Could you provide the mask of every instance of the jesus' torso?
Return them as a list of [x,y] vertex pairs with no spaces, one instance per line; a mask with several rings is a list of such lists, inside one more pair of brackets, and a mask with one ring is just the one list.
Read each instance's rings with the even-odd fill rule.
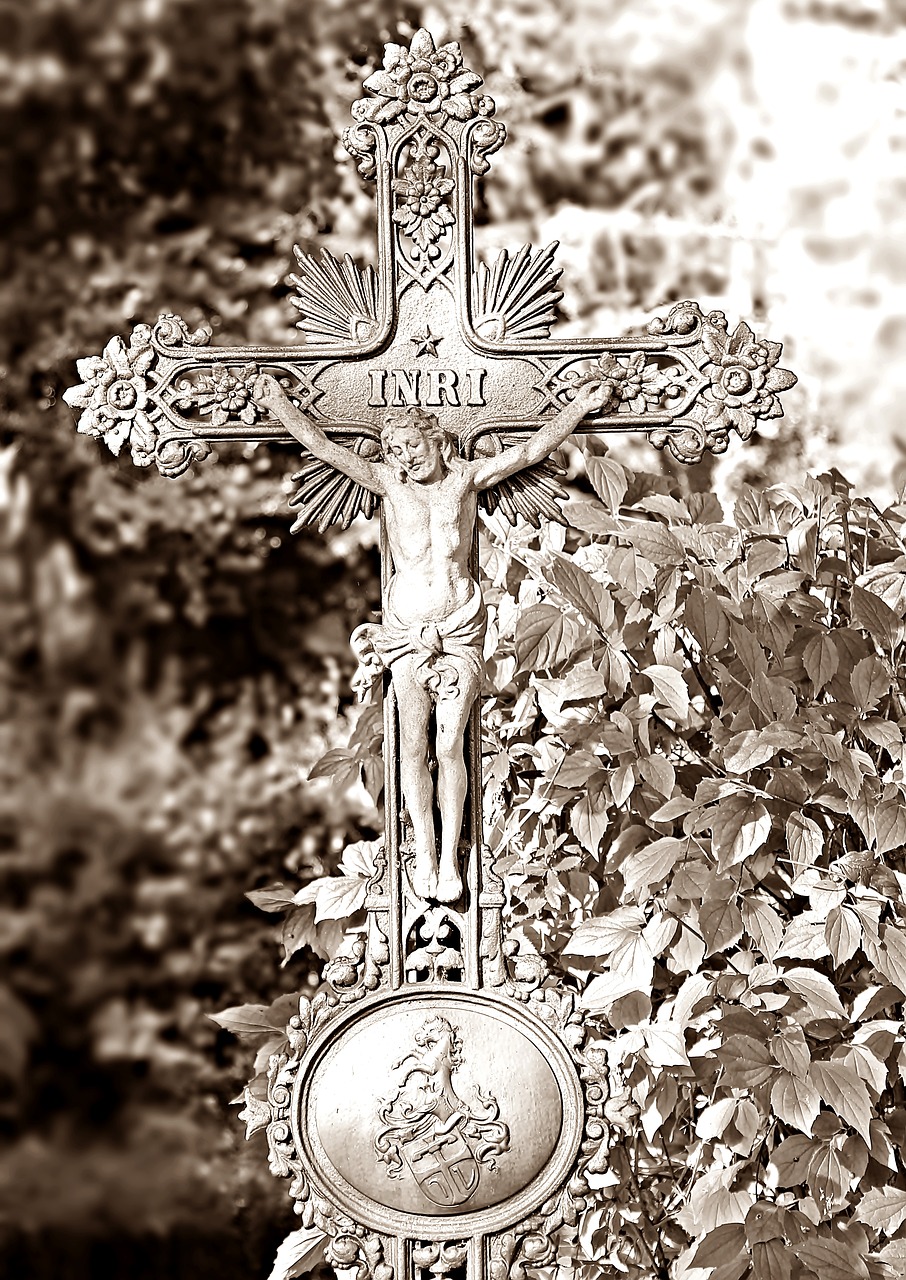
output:
[[478,501],[468,468],[454,464],[437,482],[425,484],[388,475],[383,498],[383,516],[394,567],[394,574],[390,604],[397,620],[404,625],[439,621],[467,602],[473,594],[474,583],[469,564]]

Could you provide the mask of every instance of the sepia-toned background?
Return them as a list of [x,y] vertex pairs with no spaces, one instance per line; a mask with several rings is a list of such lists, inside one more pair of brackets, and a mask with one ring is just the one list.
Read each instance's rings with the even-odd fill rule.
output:
[[[74,360],[164,310],[213,327],[216,340],[279,342],[297,337],[284,283],[294,245],[372,256],[372,202],[336,140],[385,40],[408,38],[419,24],[462,43],[467,64],[482,72],[511,138],[483,185],[479,250],[560,240],[566,331],[616,335],[684,296],[743,317],[785,344],[785,361],[801,378],[771,432],[684,480],[729,496],[743,482],[767,483],[833,467],[882,501],[906,480],[906,11],[898,0],[441,0],[423,5],[380,0],[8,0],[0,8],[0,955],[0,1274],[39,1280],[266,1277],[276,1243],[293,1224],[285,1189],[270,1179],[260,1140],[246,1146],[230,1103],[247,1073],[246,1054],[205,1013],[305,988],[332,939],[325,929],[295,950],[242,895],[277,879],[297,881],[332,867],[345,841],[374,834],[377,818],[364,791],[307,781],[312,762],[347,733],[348,633],[378,601],[373,530],[289,538],[292,449],[230,447],[181,481],[164,480],[78,436],[61,392],[77,380]],[[626,445],[618,456],[652,472],[668,464],[644,445]]]

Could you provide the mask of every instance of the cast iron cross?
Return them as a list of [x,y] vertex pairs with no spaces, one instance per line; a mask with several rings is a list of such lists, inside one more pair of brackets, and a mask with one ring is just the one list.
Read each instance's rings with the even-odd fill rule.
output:
[[781,415],[777,394],[796,380],[777,365],[781,347],[686,301],[650,323],[645,337],[552,340],[558,293],[553,246],[476,263],[473,252],[473,186],[506,136],[479,76],[464,67],[457,43],[440,46],[422,29],[407,47],[387,45],[382,69],[368,79],[343,142],[377,192],[377,268],[298,251],[292,297],[306,341],[283,347],[208,347],[210,335],[169,314],[78,364],[84,383],[64,395],[81,413],[78,429],[174,477],[208,452],[211,440],[298,439],[306,450],[292,502],[302,524],[343,526],[383,505],[383,623],[361,626],[353,637],[363,690],[379,675],[384,683],[385,839],[368,888],[366,933],[325,968],[326,987],[289,1024],[290,1051],[270,1060],[268,1101],[247,1097],[248,1128],[266,1127],[273,1172],[292,1176],[291,1194],[306,1226],[326,1233],[330,1261],[376,1280],[515,1280],[553,1257],[556,1229],[582,1209],[586,1171],[602,1169],[618,1110],[601,1048],[582,1049],[583,1031],[570,994],[551,980],[538,956],[516,955],[501,926],[502,887],[482,838],[478,702],[485,623],[473,549],[477,506],[516,519],[559,519],[559,488],[548,456],[572,429],[607,435],[638,431],[685,463],[725,449],[731,428],[747,439],[759,419]]

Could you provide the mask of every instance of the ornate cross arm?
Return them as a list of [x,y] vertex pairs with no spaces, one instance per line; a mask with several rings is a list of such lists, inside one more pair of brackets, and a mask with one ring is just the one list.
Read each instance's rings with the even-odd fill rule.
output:
[[[287,346],[210,347],[210,333],[167,313],[153,327],[138,325],[128,341],[113,337],[101,355],[78,361],[82,384],[63,394],[80,411],[78,430],[103,439],[115,454],[128,447],[137,465],[156,464],[165,475],[179,475],[217,439],[256,441],[287,438],[284,427],[252,397],[253,381],[264,372],[276,377],[297,405],[344,444],[373,451],[388,410],[418,406],[443,418],[465,454],[494,451],[564,407],[587,381],[606,381],[611,397],[581,428],[598,434],[641,433],[685,463],[726,449],[731,430],[748,439],[758,422],[782,414],[778,394],[795,384],[794,374],[779,367],[781,344],[757,338],[744,322],[731,329],[724,315],[685,300],[649,323],[646,336],[558,340],[550,337],[560,293],[553,246],[501,253],[493,264],[475,264],[472,240],[473,180],[489,168],[489,156],[503,144],[506,134],[476,74],[463,67],[458,44],[436,48],[428,32],[418,32],[410,49],[388,45],[383,68],[365,82],[372,95],[353,105],[357,123],[343,136],[363,175],[377,184],[378,270],[323,252],[319,260],[296,250],[297,270],[288,278],[305,341]],[[368,503],[344,487],[326,498],[327,473],[309,468],[301,474],[300,522],[345,524]],[[529,518],[548,509],[542,494],[521,494],[516,483],[506,501]]]

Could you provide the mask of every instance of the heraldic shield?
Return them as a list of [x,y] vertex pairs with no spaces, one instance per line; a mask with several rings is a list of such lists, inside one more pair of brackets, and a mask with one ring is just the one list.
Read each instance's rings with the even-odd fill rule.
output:
[[462,1116],[456,1115],[450,1118],[452,1127],[448,1129],[435,1115],[431,1128],[422,1136],[401,1144],[401,1152],[411,1172],[425,1195],[440,1206],[455,1206],[466,1203],[477,1188],[480,1180],[480,1169],[474,1154],[462,1131]]
[[456,1092],[452,1078],[463,1063],[462,1037],[459,1029],[440,1016],[428,1019],[415,1035],[416,1049],[395,1065],[404,1072],[395,1094],[378,1111],[382,1126],[373,1143],[379,1160],[386,1163],[389,1177],[399,1178],[408,1170],[427,1199],[445,1209],[466,1204],[478,1189],[483,1166],[492,1171],[496,1169],[495,1157],[508,1150],[510,1143],[509,1127],[499,1120],[499,1106],[493,1095],[473,1089],[467,1101]]

